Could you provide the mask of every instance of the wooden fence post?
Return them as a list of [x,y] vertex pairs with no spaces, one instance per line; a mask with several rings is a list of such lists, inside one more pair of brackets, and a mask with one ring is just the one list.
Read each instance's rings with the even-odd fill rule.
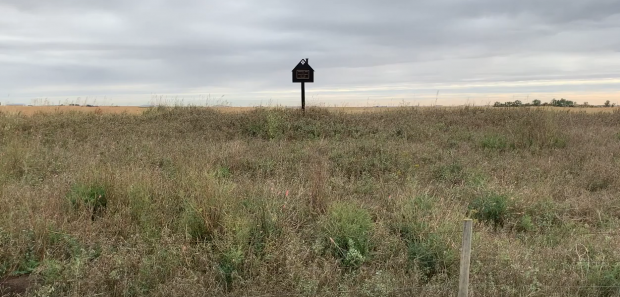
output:
[[465,219],[464,222],[463,233],[460,268],[459,290],[458,297],[467,297],[468,295],[469,280],[470,260],[471,252],[472,230],[472,224],[473,224],[471,219]]

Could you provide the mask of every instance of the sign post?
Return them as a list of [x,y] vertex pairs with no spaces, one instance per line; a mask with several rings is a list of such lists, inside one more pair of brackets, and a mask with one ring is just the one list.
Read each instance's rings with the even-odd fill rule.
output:
[[305,110],[305,82],[301,82],[301,106],[302,110]]
[[297,82],[301,83],[301,110],[305,111],[305,82],[314,83],[314,71],[308,63],[308,58],[305,59],[302,59],[292,71],[292,79],[293,83],[297,83]]

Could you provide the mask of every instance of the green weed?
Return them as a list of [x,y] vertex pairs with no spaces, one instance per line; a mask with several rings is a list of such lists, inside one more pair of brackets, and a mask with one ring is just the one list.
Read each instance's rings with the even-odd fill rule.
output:
[[333,255],[341,259],[342,264],[346,267],[357,268],[363,264],[368,256],[370,248],[370,240],[373,224],[370,214],[364,209],[352,203],[336,202],[330,206],[322,225],[325,243]]
[[507,139],[503,136],[499,135],[488,135],[483,138],[481,142],[481,147],[485,149],[496,150],[501,151],[505,151],[509,146]]
[[406,202],[406,204],[402,205],[396,214],[398,218],[392,227],[406,244],[407,248],[407,255],[410,262],[418,268],[421,274],[421,280],[428,283],[432,278],[441,273],[447,272],[455,263],[455,254],[449,246],[446,239],[446,235],[440,232],[434,232],[429,224],[429,220],[436,208],[435,202],[433,197],[428,195],[420,195]]
[[180,259],[177,254],[170,251],[164,247],[159,247],[154,253],[143,258],[140,264],[138,272],[138,279],[135,284],[136,290],[139,294],[147,294],[157,287],[157,286],[165,283],[172,275],[173,269],[180,265]]
[[587,276],[587,286],[583,286],[579,291],[580,296],[591,296],[608,297],[620,295],[620,264],[616,264],[610,265],[595,265],[589,268]]
[[519,220],[516,225],[515,228],[517,232],[530,232],[535,230],[536,228],[531,216],[527,215],[523,215]]
[[232,173],[229,167],[227,166],[219,166],[215,171],[215,177],[220,178],[230,178],[232,175]]
[[508,196],[494,193],[489,193],[473,200],[469,205],[470,217],[492,224],[495,229],[497,229],[504,226],[504,224],[508,219],[510,215],[509,210],[510,202]]
[[152,194],[143,186],[132,185],[127,194],[129,201],[129,213],[132,221],[139,226],[141,230],[143,230],[148,237],[156,237],[158,233],[158,225],[156,221],[157,214],[153,212],[154,204]]
[[28,248],[25,253],[22,260],[19,264],[19,265],[15,271],[13,271],[12,275],[18,275],[29,274],[33,272],[40,264],[40,261],[38,257],[32,247],[28,247]]
[[187,234],[194,242],[203,241],[208,239],[212,239],[213,234],[211,234],[204,219],[201,214],[200,210],[193,205],[189,204],[185,207],[181,219],[181,226],[183,227]]
[[238,247],[232,247],[221,254],[219,261],[219,269],[223,278],[225,282],[226,288],[229,292],[232,288],[233,282],[236,276],[238,276],[238,272],[241,268],[244,262],[245,257],[244,253],[242,249]]
[[91,214],[91,219],[95,221],[95,217],[103,214],[107,206],[108,201],[106,188],[104,185],[96,184],[86,185],[88,184],[74,184],[66,196],[74,209],[86,208]]
[[40,274],[42,278],[44,284],[54,284],[62,280],[63,276],[63,271],[66,269],[62,262],[58,261],[54,259],[44,259],[41,264],[41,270]]

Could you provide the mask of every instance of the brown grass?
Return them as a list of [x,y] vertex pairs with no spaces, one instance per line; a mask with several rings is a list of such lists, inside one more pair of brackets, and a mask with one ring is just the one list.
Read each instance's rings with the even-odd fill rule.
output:
[[212,108],[157,108],[131,113],[0,113],[0,279],[27,274],[31,284],[27,296],[281,296],[285,293],[309,296],[455,296],[458,283],[458,259],[462,218],[475,217],[471,287],[476,296],[618,296],[620,283],[620,234],[616,234],[620,224],[620,112],[579,113],[519,108],[394,108],[379,112],[352,113],[311,107],[305,114],[293,109],[258,108],[228,113]]
[[[99,106],[95,107],[75,106],[0,106],[0,112],[12,114],[32,115],[38,113],[81,112],[87,112],[113,114],[141,114],[149,108],[133,106]],[[612,113],[620,109],[620,107],[609,108],[601,107],[537,107],[541,109],[552,111],[563,111],[593,113]],[[402,107],[323,107],[323,109],[335,112],[357,113],[376,112],[381,112],[390,111]],[[224,113],[238,113],[247,112],[256,109],[256,107],[233,107],[224,106],[220,107],[202,107],[214,110]],[[444,106],[440,107],[423,106],[415,108],[423,109],[427,108],[447,110],[464,108],[461,106]],[[479,107],[482,108],[491,108],[489,107]]]
[[[15,114],[31,115],[39,113],[52,113],[75,112],[88,112],[95,113],[118,114],[141,114],[149,108],[133,106],[98,106],[94,107],[76,106],[0,106],[0,112]],[[245,112],[254,108],[251,107],[209,107],[212,109],[227,113]]]

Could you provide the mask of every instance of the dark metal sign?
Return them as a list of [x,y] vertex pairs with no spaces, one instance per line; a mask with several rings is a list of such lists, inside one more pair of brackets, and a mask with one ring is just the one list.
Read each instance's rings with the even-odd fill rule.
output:
[[308,63],[308,58],[302,59],[292,71],[292,83],[301,83],[301,92],[302,106],[302,110],[305,110],[305,82],[312,83],[314,82],[314,71],[312,67]]
[[314,81],[314,71],[312,67],[308,64],[308,59],[307,58],[301,60],[292,71],[293,77],[292,75],[292,80],[294,83],[301,82],[306,82],[313,83]]

